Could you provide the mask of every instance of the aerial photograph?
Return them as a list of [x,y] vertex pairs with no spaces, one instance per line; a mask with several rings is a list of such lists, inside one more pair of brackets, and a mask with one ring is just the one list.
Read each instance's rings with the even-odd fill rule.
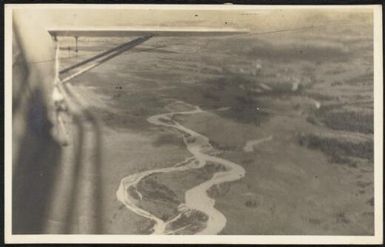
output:
[[373,236],[375,231],[374,160],[374,94],[373,9],[364,7],[350,8],[207,8],[125,8],[51,8],[13,9],[12,74],[12,234],[21,234],[224,235],[274,235]]

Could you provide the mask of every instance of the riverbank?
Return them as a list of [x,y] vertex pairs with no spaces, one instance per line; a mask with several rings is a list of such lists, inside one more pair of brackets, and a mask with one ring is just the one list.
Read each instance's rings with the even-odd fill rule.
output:
[[[198,114],[204,112],[196,105],[195,110],[180,112],[173,112],[153,116],[147,119],[152,124],[179,130],[183,135],[183,139],[187,149],[194,157],[188,158],[183,162],[168,168],[151,170],[131,175],[122,179],[120,186],[117,192],[117,198],[130,210],[141,216],[148,218],[154,222],[153,231],[154,234],[161,234],[174,233],[178,230],[172,228],[167,230],[172,222],[173,225],[182,218],[186,218],[186,213],[192,220],[183,220],[188,222],[183,226],[178,225],[179,229],[184,230],[188,228],[197,231],[192,234],[218,234],[226,225],[226,217],[214,207],[215,203],[214,199],[208,196],[208,192],[213,186],[232,181],[241,179],[245,174],[244,168],[234,163],[215,156],[210,156],[209,153],[213,151],[208,138],[194,131],[187,128],[175,121],[174,115],[183,115]],[[143,197],[143,185],[140,191],[138,184],[144,178],[152,174],[163,173],[168,173],[204,167],[209,163],[219,164],[216,168],[225,167],[217,171],[207,180],[187,190],[182,203],[176,199],[176,194],[166,186],[162,186],[158,183],[156,187],[156,191],[148,191]],[[138,205],[138,201],[155,200],[160,198],[166,199],[170,202],[175,203],[176,209],[173,213],[180,211],[176,216],[170,218],[165,209],[160,217],[155,215],[147,210],[148,206],[143,207],[143,202]],[[206,219],[204,228],[199,219]],[[136,192],[130,190],[133,186],[136,190]],[[197,215],[203,215],[198,217],[198,224],[196,223]],[[156,209],[159,210],[159,205],[156,205]],[[132,196],[133,192],[138,196]],[[154,181],[150,180],[153,186]]]

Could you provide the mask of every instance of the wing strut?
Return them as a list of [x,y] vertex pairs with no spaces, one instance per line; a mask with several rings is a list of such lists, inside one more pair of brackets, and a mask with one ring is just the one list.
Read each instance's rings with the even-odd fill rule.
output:
[[86,67],[81,69],[75,73],[62,79],[61,81],[64,82],[74,78],[79,75],[84,73],[84,72],[88,71],[120,54],[125,51],[134,47],[144,42],[152,37],[152,35],[147,35],[133,40],[113,48],[101,53],[80,62],[71,66],[66,68],[59,71],[59,74],[62,75],[82,66],[90,63],[93,61],[98,60],[94,63],[93,63]]

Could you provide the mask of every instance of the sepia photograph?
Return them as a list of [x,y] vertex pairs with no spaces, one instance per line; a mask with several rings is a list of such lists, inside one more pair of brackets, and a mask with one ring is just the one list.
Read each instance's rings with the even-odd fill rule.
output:
[[211,5],[5,4],[5,239],[7,243],[208,243],[253,244],[257,243],[380,244],[383,240],[383,125],[382,18],[381,5],[286,6],[280,5]]

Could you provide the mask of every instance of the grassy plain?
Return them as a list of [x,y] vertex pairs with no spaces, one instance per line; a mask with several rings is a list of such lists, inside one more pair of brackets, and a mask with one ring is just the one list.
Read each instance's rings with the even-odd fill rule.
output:
[[[152,223],[124,209],[114,196],[121,178],[140,171],[173,165],[192,155],[186,151],[179,132],[151,125],[146,119],[150,116],[168,111],[166,106],[177,107],[176,100],[199,106],[206,112],[189,116],[178,116],[177,120],[183,125],[208,137],[215,148],[221,151],[219,155],[243,166],[246,170],[246,178],[211,189],[209,194],[216,199],[216,207],[227,217],[227,224],[221,234],[280,234],[373,235],[374,224],[373,189],[373,60],[371,23],[352,18],[349,22],[341,22],[307,30],[221,38],[152,38],[141,47],[127,52],[73,80],[75,86],[91,93],[88,107],[102,120],[105,152],[103,174],[107,228],[109,233],[146,233]],[[175,209],[183,200],[184,191],[203,181],[214,172],[209,169],[150,176],[140,184],[142,190],[150,194],[158,187],[158,198],[151,196],[145,197],[141,205],[166,220],[176,213]],[[86,39],[77,58],[63,59],[68,64],[95,53],[95,46],[102,50],[124,41],[121,37],[111,42]],[[271,140],[255,145],[252,152],[244,152],[244,146],[248,141],[263,138],[272,136]]]

